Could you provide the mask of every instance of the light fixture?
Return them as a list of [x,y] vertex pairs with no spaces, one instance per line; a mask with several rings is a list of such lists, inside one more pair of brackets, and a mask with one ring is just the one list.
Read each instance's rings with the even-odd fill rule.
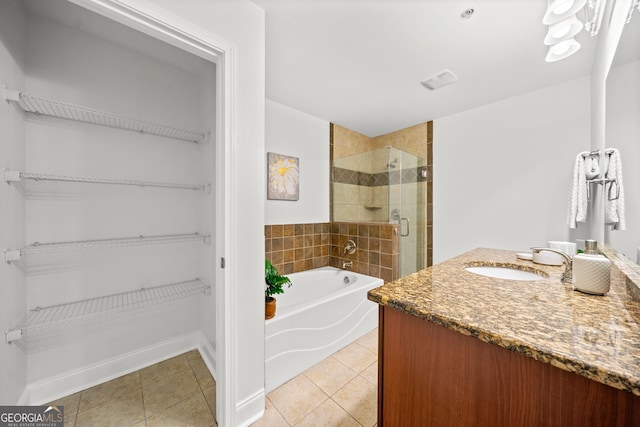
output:
[[546,62],[553,62],[564,59],[570,56],[579,50],[581,46],[574,38],[570,38],[560,42],[549,47],[548,52],[545,59]]
[[474,8],[467,8],[461,13],[461,17],[465,19],[470,19],[473,15],[475,12]]
[[583,8],[587,2],[587,0],[551,0],[543,17],[543,23],[546,25],[552,25],[568,18],[576,14],[579,10]]
[[572,38],[582,30],[583,26],[582,22],[574,16],[571,17],[550,26],[543,42],[547,45],[553,45],[568,39]]
[[625,22],[627,25],[630,21],[632,17],[634,10],[638,10],[640,13],[640,0],[632,0],[628,14]]
[[608,0],[588,0],[587,6],[584,11],[585,13],[585,28],[591,36],[596,36],[598,33],[601,26],[602,21],[607,1]]

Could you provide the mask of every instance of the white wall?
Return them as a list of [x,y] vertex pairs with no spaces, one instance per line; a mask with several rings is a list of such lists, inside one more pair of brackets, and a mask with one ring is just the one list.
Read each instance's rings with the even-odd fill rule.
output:
[[606,132],[606,147],[617,148],[621,151],[625,195],[626,221],[626,231],[608,231],[609,243],[632,260],[636,260],[636,251],[640,244],[640,184],[640,169],[638,165],[640,161],[640,61],[635,61],[610,70],[607,81]]
[[300,180],[299,201],[282,201],[266,200],[265,220],[266,224],[314,223],[329,222],[329,122],[267,99],[266,104],[266,152],[272,152],[291,156],[299,158]]
[[[0,14],[0,83],[12,87],[23,87],[24,81],[25,17],[21,11],[18,1],[10,0],[1,2]],[[24,276],[12,265],[0,261],[0,332],[13,327],[26,315],[26,289]],[[0,105],[0,169],[23,169],[25,162],[23,145],[25,129],[23,121],[14,107],[3,101]],[[14,188],[3,183],[0,188],[0,248],[19,248],[25,245],[24,227],[25,209],[24,199]],[[15,405],[26,385],[26,355],[15,345],[6,345],[2,335],[0,345],[0,405]]]
[[[24,92],[183,128],[205,131],[199,107],[203,95],[198,75],[75,29],[35,16],[29,19]],[[199,221],[205,195],[201,192],[113,186],[58,186],[46,197],[27,199],[26,242],[52,242],[201,232],[207,234],[213,227],[213,221]],[[26,170],[53,174],[188,183],[205,183],[205,166],[213,168],[215,159],[204,160],[202,145],[68,121],[29,119],[26,123]],[[184,281],[204,277],[200,254],[205,245],[201,243],[151,246],[92,252],[71,253],[54,260],[81,264],[66,271],[28,276],[27,287],[27,308],[65,303]],[[29,353],[27,380],[31,384],[112,359],[199,330],[195,301],[191,299],[131,316],[128,322],[114,320],[95,324],[83,320],[82,326],[57,335],[54,344]],[[47,256],[43,260],[29,259],[30,263],[51,262],[54,258]]]
[[228,309],[234,314],[235,332],[232,345],[236,348],[237,359],[234,364],[235,370],[229,374],[237,379],[237,389],[231,400],[236,403],[236,425],[245,425],[252,416],[260,415],[264,408],[264,299],[263,287],[265,192],[265,23],[264,10],[247,0],[194,1],[152,0],[152,2],[234,44],[237,48],[237,60],[234,66],[237,73],[235,91],[237,102],[234,113],[236,143],[233,163],[235,195],[232,203],[237,227],[229,232],[237,242],[236,253],[226,254],[227,268],[232,269],[237,282],[228,284],[238,296],[237,305]]
[[581,78],[474,109],[434,121],[434,263],[440,262],[474,248],[481,247],[526,250],[531,246],[544,244],[549,240],[566,240],[572,237],[566,224],[567,198],[574,160],[577,152],[589,150],[590,92],[589,78]]

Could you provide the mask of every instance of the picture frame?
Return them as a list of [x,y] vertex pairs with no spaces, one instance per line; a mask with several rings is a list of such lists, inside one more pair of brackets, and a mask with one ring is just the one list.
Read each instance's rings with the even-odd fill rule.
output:
[[278,200],[295,201],[299,200],[299,158],[283,154],[267,152],[267,200]]

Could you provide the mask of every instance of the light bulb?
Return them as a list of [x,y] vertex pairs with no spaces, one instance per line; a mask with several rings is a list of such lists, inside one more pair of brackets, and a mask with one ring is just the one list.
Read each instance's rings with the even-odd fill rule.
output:
[[554,55],[558,55],[559,56],[564,54],[570,49],[571,45],[569,41],[564,41],[560,43],[551,47],[551,50]]
[[570,56],[579,50],[581,46],[575,39],[571,38],[554,45],[550,46],[547,54],[545,58],[546,62],[554,62],[566,58]]
[[566,12],[573,6],[574,2],[574,0],[568,0],[566,1],[562,1],[551,11],[556,15],[560,15]]

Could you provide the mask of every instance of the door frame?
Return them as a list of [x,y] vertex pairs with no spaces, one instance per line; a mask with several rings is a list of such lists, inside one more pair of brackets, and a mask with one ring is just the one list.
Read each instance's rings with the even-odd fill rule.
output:
[[236,136],[235,128],[236,94],[236,49],[234,44],[160,7],[143,0],[67,0],[72,3],[212,62],[216,65],[216,118],[214,142],[215,146],[215,187],[216,209],[215,232],[215,275],[216,333],[215,347],[216,397],[216,413],[218,425],[236,425],[236,403],[237,377],[232,373],[236,371],[237,352],[234,335],[234,309],[237,297],[231,286],[235,273],[233,268],[223,268],[222,261],[226,254],[234,253],[234,239],[232,235],[237,230],[233,203],[235,192],[233,181],[235,155],[234,151]]

